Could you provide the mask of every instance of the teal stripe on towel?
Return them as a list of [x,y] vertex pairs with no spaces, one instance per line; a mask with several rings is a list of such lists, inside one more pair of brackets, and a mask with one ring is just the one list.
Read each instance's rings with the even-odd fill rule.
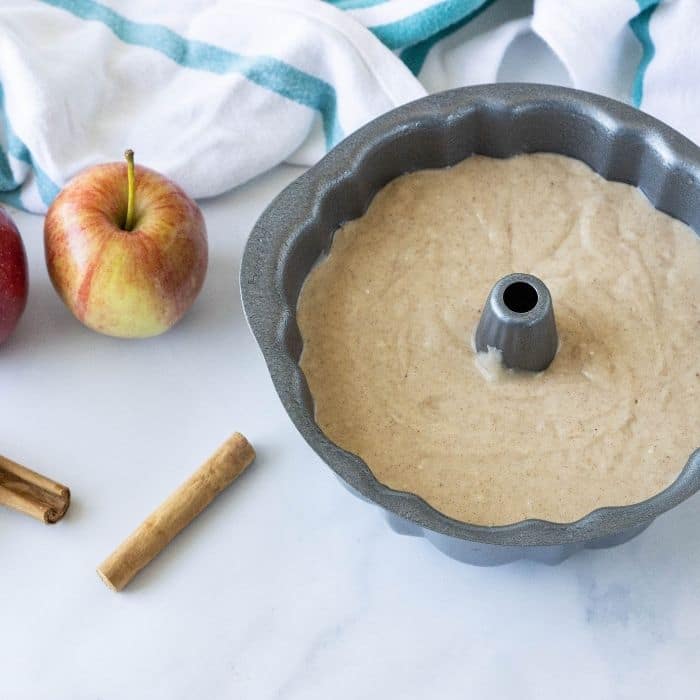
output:
[[15,181],[10,166],[8,158],[0,144],[0,191],[5,192],[15,189],[18,185]]
[[22,202],[20,194],[19,189],[16,189],[9,192],[0,191],[0,202],[18,209],[26,210],[26,208]]
[[[11,205],[18,208],[23,208],[20,197],[20,184],[16,182],[10,167],[9,160],[1,144],[0,147],[0,202]],[[2,111],[0,111],[0,126],[2,125],[3,117]],[[0,84],[0,104],[1,102],[1,93],[2,87]]]
[[319,111],[322,117],[327,145],[332,146],[343,137],[337,115],[337,97],[334,87],[322,80],[273,57],[263,56],[244,56],[204,42],[188,39],[162,25],[132,21],[94,0],[41,0],[46,4],[65,10],[82,19],[97,21],[108,27],[122,42],[156,50],[184,67],[218,74],[239,73],[254,83],[293,101]]
[[[34,160],[31,153],[26,145],[16,134],[12,128],[4,108],[4,91],[0,83],[0,111],[4,116],[8,152],[15,158],[24,162],[30,166],[36,180],[38,190],[44,204],[49,206],[58,193],[60,189]],[[12,179],[9,189],[14,190],[20,185]],[[5,201],[14,196],[9,192],[5,197]],[[12,205],[17,205],[15,201],[11,201]],[[9,170],[9,161],[7,165]]]
[[458,21],[450,26],[435,34],[426,40],[405,49],[401,52],[400,57],[412,73],[417,76],[420,72],[430,51],[438,42],[459,30],[468,24],[490,6],[496,0],[466,0],[464,4],[464,9],[469,13]]
[[637,0],[641,12],[629,21],[629,26],[641,44],[642,48],[642,57],[638,66],[633,83],[632,90],[632,102],[635,106],[640,107],[643,96],[643,87],[645,74],[655,54],[655,47],[651,36],[649,27],[651,18],[658,6],[660,0]]
[[382,25],[377,25],[369,29],[386,45],[393,50],[398,50],[418,43],[427,40],[463,19],[473,11],[475,0],[445,0],[400,20]]

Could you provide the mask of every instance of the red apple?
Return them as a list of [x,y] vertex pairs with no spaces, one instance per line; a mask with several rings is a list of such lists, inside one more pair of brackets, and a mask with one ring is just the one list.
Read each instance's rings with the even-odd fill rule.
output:
[[0,345],[12,333],[25,307],[28,293],[28,275],[26,255],[19,232],[11,218],[4,209],[0,206]]
[[68,183],[49,208],[44,227],[46,262],[53,285],[62,299],[77,318],[88,327],[104,334],[121,337],[146,337],[160,334],[172,327],[190,307],[202,287],[207,267],[207,238],[205,225],[200,209],[177,185],[163,175],[144,167],[133,167],[133,152],[126,151],[127,163],[102,164],[85,170]]

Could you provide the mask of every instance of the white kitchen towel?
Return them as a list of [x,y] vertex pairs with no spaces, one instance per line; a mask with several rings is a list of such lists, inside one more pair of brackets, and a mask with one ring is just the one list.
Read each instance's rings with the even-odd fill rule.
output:
[[[566,70],[567,84],[632,101],[699,141],[697,113],[700,51],[690,35],[700,20],[700,2],[693,0],[404,0],[183,0],[171,3],[149,0],[0,0],[0,201],[36,212],[44,212],[61,187],[78,171],[92,164],[119,159],[127,146],[135,149],[137,160],[170,176],[195,197],[212,197],[284,161],[310,165],[342,138],[384,111],[439,89],[498,80],[501,63],[512,41],[532,31],[552,49]],[[630,74],[629,84],[619,95],[620,73]]]

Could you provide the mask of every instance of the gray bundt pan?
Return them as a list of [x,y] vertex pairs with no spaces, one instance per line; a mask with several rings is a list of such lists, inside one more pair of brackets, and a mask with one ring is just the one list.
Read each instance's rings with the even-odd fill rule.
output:
[[300,289],[311,268],[330,247],[334,233],[342,223],[363,215],[376,192],[392,179],[408,171],[449,166],[475,153],[502,158],[529,152],[554,152],[580,159],[608,179],[638,185],[654,206],[700,231],[700,149],[666,125],[626,105],[592,94],[551,86],[528,84],[495,84],[458,89],[430,96],[388,112],[348,137],[315,166],[286,188],[265,211],[252,231],[243,256],[240,283],[245,313],[266,361],[276,389],[287,412],[303,437],[354,493],[386,509],[390,525],[401,534],[422,535],[453,558],[478,565],[495,565],[525,558],[556,564],[583,547],[600,548],[624,542],[644,530],[653,519],[695,493],[700,486],[700,449],[694,452],[673,485],[648,500],[631,506],[601,508],[570,524],[531,519],[504,526],[476,526],[444,516],[415,495],[390,489],[379,482],[360,458],[341,449],[325,436],[314,421],[313,401],[298,362],[303,344],[294,314]]

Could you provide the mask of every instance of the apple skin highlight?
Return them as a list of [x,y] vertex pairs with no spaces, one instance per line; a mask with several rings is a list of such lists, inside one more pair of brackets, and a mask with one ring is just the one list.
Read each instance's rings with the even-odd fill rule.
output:
[[206,227],[199,207],[174,183],[160,174],[143,166],[135,167],[134,223],[131,231],[124,230],[127,207],[127,163],[109,163],[90,168],[77,175],[54,200],[47,214],[44,229],[46,263],[52,283],[62,300],[80,321],[95,331],[116,337],[133,338],[155,336],[171,328],[187,311],[201,289],[206,273],[208,254]]

